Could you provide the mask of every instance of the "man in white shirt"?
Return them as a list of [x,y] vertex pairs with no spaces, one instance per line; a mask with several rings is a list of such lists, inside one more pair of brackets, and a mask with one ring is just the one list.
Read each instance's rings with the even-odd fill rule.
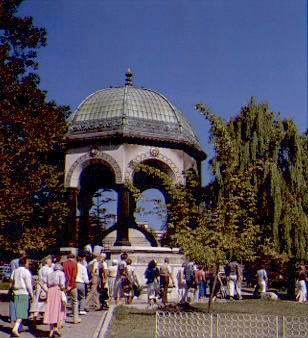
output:
[[29,266],[29,262],[26,257],[22,257],[19,261],[19,267],[12,272],[11,279],[11,284],[13,289],[15,310],[16,310],[16,322],[12,330],[12,335],[19,337],[19,328],[21,324],[23,319],[28,319],[29,301],[29,296],[33,301],[33,296],[32,277],[30,271],[28,270]]
[[78,257],[77,270],[76,283],[77,287],[78,295],[80,302],[80,306],[79,313],[80,315],[84,315],[86,314],[85,307],[86,285],[89,284],[88,274],[87,269],[83,262],[84,257],[80,256]]

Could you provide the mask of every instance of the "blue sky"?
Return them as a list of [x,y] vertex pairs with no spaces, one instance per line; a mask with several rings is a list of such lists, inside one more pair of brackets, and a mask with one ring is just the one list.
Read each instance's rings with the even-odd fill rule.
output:
[[[256,96],[258,101],[267,101],[273,111],[280,112],[281,116],[294,119],[300,131],[304,132],[307,127],[307,5],[305,0],[205,0],[201,1],[161,0],[134,0],[130,1],[112,0],[25,0],[20,13],[34,16],[35,24],[46,27],[48,34],[48,46],[39,51],[41,87],[48,91],[48,97],[60,104],[70,105],[73,112],[86,96],[99,89],[124,84],[124,74],[129,66],[134,71],[134,84],[156,90],[168,97],[173,104],[182,111],[195,128],[203,149],[211,155],[212,149],[208,142],[208,123],[194,109],[194,105],[201,101],[207,104],[214,113],[227,119],[235,115],[251,96]],[[205,165],[203,182],[210,180]]]

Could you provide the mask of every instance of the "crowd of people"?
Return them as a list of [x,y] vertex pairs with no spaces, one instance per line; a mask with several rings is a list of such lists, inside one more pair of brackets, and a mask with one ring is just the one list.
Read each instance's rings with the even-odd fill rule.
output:
[[[212,300],[215,301],[218,295],[222,298],[227,298],[230,300],[242,300],[242,283],[244,276],[243,266],[233,259],[225,266],[218,267],[214,266],[209,267],[200,265],[198,266],[191,262],[188,263],[184,263],[182,270],[179,271],[181,277],[178,283],[179,287],[179,292],[185,292],[180,297],[181,301],[186,301],[185,297],[190,288],[195,289],[193,290],[194,298],[202,302],[206,296],[212,297]],[[266,298],[274,300],[278,299],[277,294],[269,290],[269,278],[263,261],[260,261],[258,270],[256,269],[253,280],[254,291],[253,294],[256,297]],[[300,266],[294,276],[295,292],[296,301],[303,303],[307,301],[307,290],[308,280],[304,264]]]
[[121,262],[114,260],[109,268],[106,262],[106,254],[102,252],[94,255],[93,260],[87,261],[85,252],[77,257],[73,253],[69,253],[65,259],[61,256],[57,257],[47,256],[41,262],[36,283],[33,282],[33,277],[29,268],[29,260],[23,250],[20,257],[11,261],[11,286],[9,292],[10,301],[9,306],[10,319],[13,324],[12,335],[18,336],[23,319],[31,319],[32,328],[35,332],[39,314],[43,319],[43,323],[50,325],[49,337],[61,336],[60,329],[67,316],[67,303],[70,299],[74,325],[81,322],[80,315],[86,315],[88,311],[93,310],[98,311],[108,309],[108,301],[114,298],[118,304],[120,297],[125,297],[127,303],[131,303],[135,291],[139,286],[129,259],[124,252],[121,256]]
[[[33,283],[33,277],[29,269],[29,260],[23,250],[19,257],[11,261],[12,274],[11,279],[9,310],[11,321],[13,325],[12,335],[19,336],[20,327],[24,319],[31,319],[32,329],[36,330],[37,321],[41,316],[44,324],[50,325],[49,337],[61,336],[60,330],[67,316],[67,307],[68,299],[71,303],[71,310],[74,324],[81,323],[81,315],[86,315],[88,311],[99,311],[108,309],[110,301],[113,299],[116,305],[120,303],[120,299],[124,299],[126,304],[131,304],[134,298],[140,295],[142,287],[132,265],[132,261],[125,252],[120,255],[120,260],[113,259],[108,267],[106,260],[106,254],[101,250],[90,257],[85,252],[76,257],[73,253],[69,253],[66,257],[62,256],[55,257],[47,256],[41,262],[36,283]],[[159,299],[163,307],[168,304],[168,288],[177,288],[178,303],[189,303],[193,301],[203,301],[208,295],[214,302],[219,294],[221,298],[237,299],[242,299],[242,293],[243,267],[234,259],[223,268],[212,266],[197,265],[188,260],[178,269],[175,277],[168,258],[166,257],[160,266],[155,259],[151,260],[145,270],[144,275],[146,281],[147,297],[149,306],[157,305]],[[307,299],[307,277],[304,266],[301,266],[297,276],[297,290],[296,299],[303,304]],[[268,287],[268,276],[265,266],[261,264],[256,273],[255,293],[266,295]],[[227,284],[227,293],[223,284]]]
[[[67,303],[71,300],[71,310],[74,324],[81,323],[81,315],[86,315],[88,311],[99,311],[108,309],[110,300],[114,299],[116,305],[122,298],[126,304],[131,304],[134,297],[140,295],[141,287],[132,265],[132,261],[125,252],[120,255],[120,261],[113,259],[110,266],[107,265],[105,252],[96,252],[89,260],[89,255],[84,252],[77,257],[71,252],[66,257],[62,256],[55,257],[49,256],[44,258],[38,271],[38,277],[35,283],[29,267],[29,261],[25,252],[21,250],[20,257],[11,261],[11,286],[9,292],[10,301],[9,308],[10,320],[13,325],[12,336],[19,336],[20,328],[24,319],[31,319],[31,329],[35,332],[38,320],[41,316],[43,324],[50,324],[49,337],[61,336],[60,330],[67,316]],[[167,276],[171,271],[166,258],[166,263],[162,268],[163,290],[168,288],[166,280]],[[166,290],[164,300],[167,301]]]

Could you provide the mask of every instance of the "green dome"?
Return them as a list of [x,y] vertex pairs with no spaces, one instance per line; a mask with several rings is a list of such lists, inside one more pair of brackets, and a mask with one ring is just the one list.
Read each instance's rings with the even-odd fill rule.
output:
[[79,106],[76,111],[69,119],[68,139],[81,138],[104,138],[114,136],[119,136],[170,142],[175,143],[183,143],[196,149],[201,150],[198,139],[191,125],[179,110],[174,107],[168,99],[161,94],[152,90],[133,86],[129,83],[121,87],[113,87],[97,91],[85,99]]

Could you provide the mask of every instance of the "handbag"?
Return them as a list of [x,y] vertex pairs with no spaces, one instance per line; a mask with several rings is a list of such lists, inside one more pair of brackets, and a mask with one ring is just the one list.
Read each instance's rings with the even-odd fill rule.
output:
[[14,294],[13,287],[10,287],[8,290],[8,291],[7,295],[10,301],[13,301],[14,299]]
[[141,293],[141,286],[140,288],[139,284],[135,283],[133,283],[133,289],[134,295],[135,297],[139,297]]
[[38,301],[45,302],[43,301],[47,301],[47,297],[48,289],[45,284],[41,281],[39,283],[40,288],[39,289],[39,294]]
[[47,294],[45,290],[41,289],[39,296],[39,301],[47,301]]
[[67,302],[67,297],[65,292],[63,290],[61,296],[62,305],[65,306],[66,306]]

